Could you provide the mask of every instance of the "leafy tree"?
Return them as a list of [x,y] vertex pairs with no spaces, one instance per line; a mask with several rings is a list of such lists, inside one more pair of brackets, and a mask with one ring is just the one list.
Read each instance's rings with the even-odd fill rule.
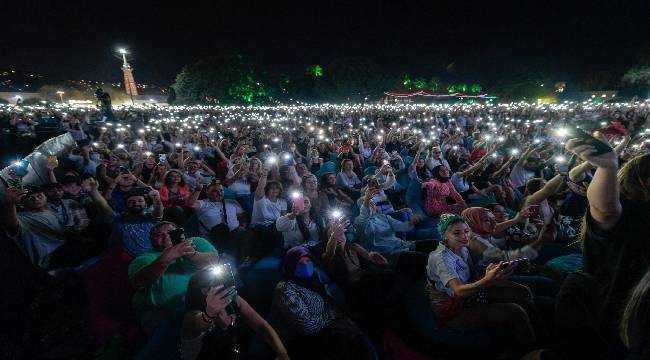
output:
[[627,83],[634,85],[646,85],[644,86],[650,85],[650,64],[636,66],[628,70],[624,75],[622,80]]
[[224,104],[261,104],[266,103],[270,100],[267,88],[267,77],[265,72],[258,66],[242,55],[237,53],[232,53],[199,61],[193,64],[187,65],[182,69],[181,73],[177,75],[176,80],[172,87],[176,93],[178,103],[197,104],[204,103],[207,98],[213,98]]

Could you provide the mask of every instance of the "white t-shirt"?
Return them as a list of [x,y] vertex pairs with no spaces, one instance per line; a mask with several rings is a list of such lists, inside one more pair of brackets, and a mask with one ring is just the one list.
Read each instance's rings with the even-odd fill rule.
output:
[[526,185],[529,180],[534,178],[535,172],[526,170],[523,166],[514,166],[510,173],[510,179],[514,188],[518,188]]
[[[196,211],[197,217],[200,223],[199,227],[199,231],[202,236],[207,236],[213,227],[224,222],[223,215],[223,206],[221,201],[198,200],[200,206]],[[245,211],[237,201],[229,199],[225,199],[225,203],[227,219],[227,224],[230,231],[237,229],[240,224],[236,215],[241,214]]]
[[254,226],[260,225],[267,226],[274,224],[279,217],[282,216],[282,212],[287,212],[287,203],[285,199],[278,198],[274,203],[265,196],[261,199],[254,201],[252,214],[251,225]]
[[244,179],[239,179],[235,180],[228,188],[234,192],[238,195],[249,195],[251,192],[251,186],[249,182]]

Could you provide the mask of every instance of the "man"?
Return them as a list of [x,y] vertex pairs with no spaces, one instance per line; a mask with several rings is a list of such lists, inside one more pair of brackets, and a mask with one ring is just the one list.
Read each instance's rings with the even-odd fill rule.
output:
[[[246,231],[248,223],[247,216],[240,204],[236,200],[224,199],[224,190],[222,184],[218,182],[214,182],[208,185],[206,191],[206,195],[207,199],[201,200],[197,200],[204,186],[200,181],[196,189],[191,195],[188,201],[189,206],[195,209],[199,224],[199,232],[201,236],[215,240],[211,235],[219,235],[219,237],[236,239],[241,232]],[[215,228],[220,225],[223,229]]]
[[430,149],[427,157],[425,163],[426,161],[427,168],[431,171],[437,166],[442,165],[451,171],[451,168],[447,160],[442,157],[442,152],[440,146],[435,146]]
[[539,167],[540,163],[538,158],[531,156],[535,149],[532,147],[528,147],[515,164],[510,173],[510,179],[514,188],[523,193],[527,182],[535,177],[535,170]]
[[[5,194],[5,205],[0,212],[0,221],[8,237],[13,240],[34,265],[47,269],[75,266],[90,257],[97,255],[96,243],[77,237],[66,237],[65,228],[54,212],[49,209],[46,195],[40,187],[26,186],[25,189],[15,188],[8,188]],[[83,185],[98,207],[100,217],[106,221],[111,218],[112,211],[105,200],[98,191],[98,183],[93,179],[88,179]],[[22,204],[25,211],[17,213],[16,206]]]
[[75,229],[79,231],[83,230],[90,223],[85,209],[75,200],[64,198],[64,190],[62,185],[58,183],[50,183],[43,186],[47,201],[48,207],[57,217],[62,226],[67,229]]
[[186,181],[191,191],[195,190],[197,185],[201,178],[206,176],[215,177],[216,173],[209,168],[203,161],[199,160],[190,160],[187,166],[187,170],[185,174]]
[[198,237],[187,239],[182,234],[178,243],[172,243],[172,231],[176,230],[176,224],[169,222],[160,222],[150,229],[149,239],[152,249],[134,259],[129,266],[128,275],[131,282],[136,289],[136,293],[133,299],[133,305],[136,312],[140,315],[143,328],[147,333],[151,334],[162,320],[173,318],[174,313],[183,305],[183,297],[187,290],[190,279],[195,272],[204,267],[218,262],[219,258],[217,251],[207,240]]
[[107,200],[111,202],[111,207],[118,213],[126,212],[126,198],[135,186],[147,187],[148,186],[136,178],[129,170],[125,170],[121,168],[119,174],[116,176],[108,187],[105,195]]
[[144,212],[147,207],[147,202],[144,196],[135,191],[129,193],[125,199],[125,211],[122,213],[115,213],[113,217],[113,223],[110,244],[114,245],[121,244],[130,256],[135,257],[139,256],[151,249],[151,244],[148,240],[148,235],[153,227],[162,219],[164,208],[158,191],[151,189],[147,195],[153,204],[153,211],[149,213]]

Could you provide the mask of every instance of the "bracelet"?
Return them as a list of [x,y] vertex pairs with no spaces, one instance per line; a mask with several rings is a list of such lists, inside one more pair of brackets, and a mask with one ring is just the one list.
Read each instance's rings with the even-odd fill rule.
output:
[[216,317],[212,317],[208,315],[206,311],[202,311],[201,314],[202,320],[207,323],[212,324],[212,323]]

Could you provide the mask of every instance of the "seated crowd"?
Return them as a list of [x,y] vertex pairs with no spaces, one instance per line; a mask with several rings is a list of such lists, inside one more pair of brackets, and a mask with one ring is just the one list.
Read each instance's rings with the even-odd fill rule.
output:
[[[22,183],[28,171],[41,171],[36,164],[17,163],[9,169],[0,217],[4,238],[38,273],[62,283],[62,307],[72,306],[64,299],[76,290],[89,314],[85,324],[89,344],[85,350],[104,355],[119,348],[123,359],[399,359],[453,357],[552,359],[641,359],[650,356],[650,330],[647,318],[650,271],[650,157],[639,117],[644,110],[632,107],[635,121],[626,121],[619,112],[600,109],[600,118],[569,119],[567,112],[541,113],[539,108],[459,107],[419,114],[399,110],[349,114],[305,109],[271,125],[250,114],[167,109],[167,116],[186,116],[185,124],[159,120],[152,109],[149,119],[122,119],[125,125],[79,121],[84,115],[71,113],[64,118],[77,146],[49,158],[39,177],[47,179],[38,186]],[[563,138],[556,130],[579,123],[579,128]],[[17,341],[33,344],[41,340],[19,333]],[[44,350],[35,346],[26,358]]]

